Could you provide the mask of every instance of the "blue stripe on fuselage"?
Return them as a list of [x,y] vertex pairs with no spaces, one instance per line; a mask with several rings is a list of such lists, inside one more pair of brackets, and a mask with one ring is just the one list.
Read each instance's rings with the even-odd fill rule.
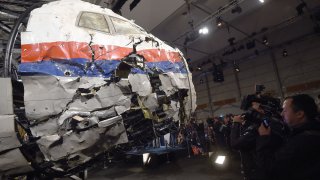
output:
[[[93,77],[102,77],[109,78],[117,68],[121,61],[117,60],[99,60],[94,62],[90,62],[86,59],[73,59],[69,60],[49,60],[33,63],[21,63],[19,66],[19,74],[23,76],[24,75],[44,75],[65,76],[76,77],[80,76]],[[176,62],[174,63],[170,61],[163,61],[159,62],[146,62],[147,72],[152,73],[152,72],[165,73],[169,72],[178,73],[187,73],[186,69],[183,62]],[[146,72],[141,69],[134,68],[131,69],[131,73],[145,74]]]

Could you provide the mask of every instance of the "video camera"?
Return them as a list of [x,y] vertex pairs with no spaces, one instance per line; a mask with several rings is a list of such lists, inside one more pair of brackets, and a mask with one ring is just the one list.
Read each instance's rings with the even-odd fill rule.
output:
[[[271,117],[279,119],[281,118],[280,113],[282,109],[281,106],[280,99],[265,95],[262,95],[263,90],[265,89],[265,85],[256,85],[255,88],[255,94],[248,95],[243,98],[240,108],[246,112],[242,114],[245,120],[259,125],[262,123],[267,127],[269,126],[270,120]],[[262,114],[252,108],[252,102],[255,102],[260,103],[260,107],[264,112],[264,114]]]

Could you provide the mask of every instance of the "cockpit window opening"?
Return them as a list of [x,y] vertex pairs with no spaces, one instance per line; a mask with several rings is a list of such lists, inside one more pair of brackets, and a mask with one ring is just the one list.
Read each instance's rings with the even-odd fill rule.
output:
[[136,26],[135,26],[129,22],[115,17],[110,16],[110,18],[115,28],[116,33],[119,34],[143,34],[143,30]]
[[105,20],[105,16],[102,14],[90,12],[82,12],[82,13],[79,20],[78,26],[81,27],[87,28],[91,29],[108,33],[110,33],[110,30],[106,18]]

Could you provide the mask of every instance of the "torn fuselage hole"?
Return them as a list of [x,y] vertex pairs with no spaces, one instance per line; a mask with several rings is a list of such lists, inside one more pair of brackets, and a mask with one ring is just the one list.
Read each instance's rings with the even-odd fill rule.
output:
[[144,56],[137,54],[133,53],[131,54],[130,54],[126,57],[122,59],[122,62],[125,62],[131,66],[137,68],[144,69],[145,67],[145,61],[146,61],[144,57]]
[[128,78],[129,74],[130,74],[131,70],[133,67],[125,62],[121,62],[118,66],[118,67],[115,71],[115,76],[117,77],[124,78]]

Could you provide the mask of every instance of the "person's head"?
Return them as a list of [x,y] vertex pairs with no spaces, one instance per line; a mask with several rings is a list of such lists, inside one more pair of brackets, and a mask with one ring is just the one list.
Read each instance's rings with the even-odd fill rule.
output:
[[281,114],[283,117],[285,122],[290,126],[294,126],[305,123],[307,121],[313,121],[317,115],[317,106],[315,103],[314,99],[308,95],[304,94],[300,94],[298,95],[290,96],[286,98],[283,104],[283,110]]

